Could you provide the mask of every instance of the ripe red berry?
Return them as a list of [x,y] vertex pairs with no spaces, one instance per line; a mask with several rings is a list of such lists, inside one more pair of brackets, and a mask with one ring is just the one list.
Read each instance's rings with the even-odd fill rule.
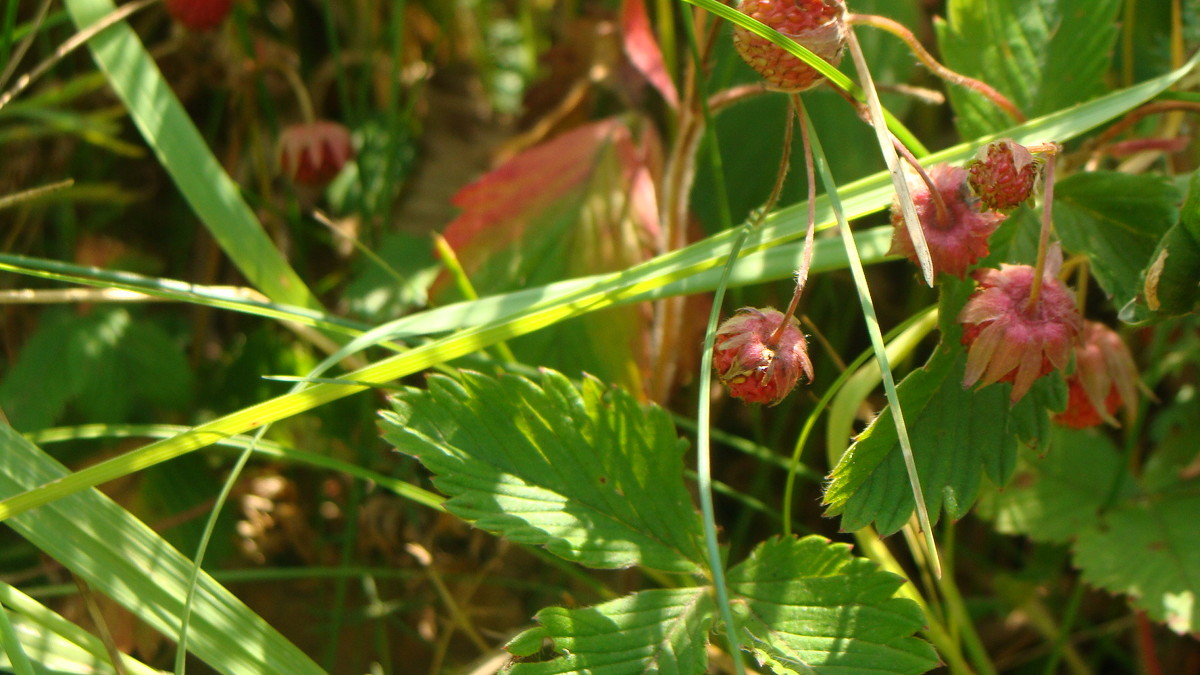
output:
[[1137,394],[1137,371],[1131,352],[1115,331],[1101,323],[1089,321],[1084,326],[1082,337],[1075,350],[1075,371],[1068,378],[1069,395],[1066,409],[1054,418],[1057,423],[1073,428],[1085,428],[1106,422],[1114,426],[1119,426],[1113,415],[1122,404],[1131,410],[1136,408]]
[[224,20],[232,8],[233,0],[166,0],[166,7],[169,14],[177,21],[189,30],[196,31],[206,31],[214,29]]
[[[928,175],[942,201],[940,206],[924,180],[912,181],[911,191],[917,215],[923,231],[935,272],[943,272],[961,279],[965,276],[968,267],[989,253],[988,238],[1005,218],[1003,214],[979,211],[979,201],[972,196],[966,182],[967,173],[963,168],[943,164],[930,167]],[[917,264],[918,260],[899,202],[892,204],[891,217],[894,229],[890,253],[901,254]]]
[[747,402],[776,404],[789,394],[799,382],[802,375],[810,382],[813,378],[813,368],[807,352],[806,340],[795,317],[788,316],[785,323],[784,314],[772,308],[743,308],[717,327],[713,363],[719,378],[729,389],[731,395]]
[[1029,199],[1032,194],[1041,164],[1028,149],[1010,139],[1003,139],[987,145],[978,158],[967,164],[970,185],[986,208],[1001,211],[1013,209]]
[[[745,0],[738,9],[791,38],[834,66],[839,63],[846,38],[846,29],[843,16],[844,4],[841,0]],[[733,28],[734,45],[744,60],[764,77],[771,88],[787,92],[798,92],[813,87],[822,77],[819,72],[779,46],[739,26]]]
[[328,120],[292,125],[282,131],[279,142],[279,159],[282,172],[298,184],[321,186],[331,181],[354,155],[354,149],[349,131],[342,125]]
[[968,354],[963,386],[970,387],[977,382],[982,386],[1003,381],[1012,382],[1011,402],[1015,403],[1027,393],[1036,379],[1053,371],[1065,369],[1082,328],[1082,321],[1073,297],[1049,268],[1044,274],[1038,300],[1029,302],[1035,270],[1029,265],[1004,265],[999,269],[979,269],[974,274],[979,286],[956,319],[963,325],[962,343],[967,346]]

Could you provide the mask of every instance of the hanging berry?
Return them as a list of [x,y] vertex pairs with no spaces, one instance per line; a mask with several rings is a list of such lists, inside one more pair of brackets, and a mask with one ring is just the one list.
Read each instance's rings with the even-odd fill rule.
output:
[[[911,191],[914,204],[926,241],[935,273],[941,272],[962,279],[971,265],[988,254],[988,238],[1006,217],[1002,214],[980,211],[978,200],[972,195],[966,181],[967,173],[963,168],[943,164],[930,167],[927,175],[937,192],[931,190],[924,180],[912,181]],[[894,229],[890,253],[903,255],[916,264],[918,260],[900,205],[897,201],[891,207],[891,219]]]
[[999,211],[1011,210],[1028,200],[1033,193],[1041,162],[1025,147],[1010,139],[1002,139],[988,145],[980,152],[980,156],[967,164],[970,185],[986,208]]
[[1053,371],[1065,369],[1082,328],[1082,320],[1071,293],[1054,277],[1058,264],[1050,265],[1043,278],[1040,293],[1030,302],[1035,272],[1032,266],[1003,264],[999,269],[980,269],[973,274],[979,286],[956,319],[963,325],[962,343],[967,346],[968,355],[963,387],[970,387],[978,382],[982,386],[1003,381],[1012,382],[1011,402],[1015,403],[1027,393],[1036,379]]
[[282,172],[297,183],[314,186],[323,186],[333,179],[354,155],[354,149],[349,131],[343,125],[329,121],[318,121],[287,126],[281,133],[279,143],[279,161]]
[[[844,3],[840,0],[745,0],[738,9],[791,38],[834,66],[839,63],[846,38],[846,28],[844,18]],[[739,26],[733,28],[734,45],[743,59],[763,77],[771,88],[786,92],[799,92],[811,88],[822,79],[820,73],[806,63],[777,45]]]
[[1086,428],[1105,422],[1114,426],[1120,426],[1113,415],[1121,405],[1132,411],[1137,405],[1137,371],[1131,352],[1116,332],[1099,322],[1086,321],[1081,339],[1075,350],[1075,371],[1067,378],[1068,390],[1068,401],[1066,409],[1054,418],[1057,423],[1073,428]]
[[803,376],[808,382],[813,380],[813,369],[807,350],[806,340],[795,317],[771,308],[743,308],[717,327],[713,358],[714,367],[721,382],[728,387],[732,396],[753,403],[777,404],[793,390]]
[[199,32],[212,30],[222,23],[231,10],[234,0],[166,0],[166,9],[171,16],[188,30]]

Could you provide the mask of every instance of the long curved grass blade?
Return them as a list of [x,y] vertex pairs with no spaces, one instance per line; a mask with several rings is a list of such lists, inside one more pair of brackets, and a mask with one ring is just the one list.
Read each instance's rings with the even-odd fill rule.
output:
[[[509,340],[581,314],[644,298],[650,293],[717,268],[727,260],[741,229],[720,233],[690,246],[620,272],[602,276],[586,287],[574,283],[569,290],[551,295],[546,288],[537,289],[542,301],[526,305],[521,316],[488,317],[483,323],[345,375],[346,379],[381,384],[474,352],[502,340]],[[364,390],[364,385],[320,385],[295,394],[278,397],[221,417],[174,438],[152,444],[57,480],[54,484],[34,488],[0,502],[0,520],[61,497],[165,461],[220,440],[305,411]],[[1183,68],[1075,108],[1048,115],[1005,132],[1019,143],[1033,143],[1049,137],[1064,142],[1154,97],[1185,75],[1200,58],[1198,54]],[[802,204],[770,214],[761,226],[747,236],[744,252],[762,251],[802,238],[807,207]],[[883,208],[891,199],[890,177],[884,171],[836,190],[845,218],[854,218]],[[956,146],[930,156],[929,161],[960,161],[974,155],[974,143]],[[833,221],[828,195],[818,199],[816,214],[818,224]],[[428,312],[408,318],[416,326],[430,316]]]
[[[119,23],[93,37],[88,45],[99,67],[105,72],[114,91],[124,104],[139,130],[192,208],[239,270],[268,297],[278,302],[316,309],[321,305],[272,242],[241,195],[238,187],[221,166],[133,30],[126,23]],[[111,0],[65,0],[65,5],[77,27],[83,29],[118,9]]]
[[864,269],[853,248],[854,242],[848,223],[842,214],[835,184],[821,143],[812,129],[814,162],[827,192],[831,197],[831,204],[836,215],[851,264],[850,268],[855,282],[872,346],[882,374],[885,394],[891,407],[896,428],[917,507],[917,515],[928,546],[931,566],[936,577],[941,577],[941,566],[913,457],[903,413],[895,389],[895,385],[881,329],[878,323]]
[[[8,524],[30,542],[87,582],[91,587],[125,606],[156,630],[169,636],[178,631],[187,581],[194,564],[133,515],[96,490],[56,498],[37,511],[7,520]],[[220,672],[236,675],[251,673],[288,675],[321,674],[321,669],[306,655],[207,574],[201,576],[196,613],[193,622],[193,653]],[[11,495],[38,485],[70,478],[69,471],[7,425],[0,425],[0,494]]]

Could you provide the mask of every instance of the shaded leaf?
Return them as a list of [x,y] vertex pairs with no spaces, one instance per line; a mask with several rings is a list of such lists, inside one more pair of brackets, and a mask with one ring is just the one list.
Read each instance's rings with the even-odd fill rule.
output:
[[439,269],[434,260],[427,236],[388,232],[383,235],[375,253],[403,279],[403,283],[374,261],[363,257],[356,262],[354,276],[346,290],[345,296],[353,313],[374,321],[383,321],[395,318],[415,308],[422,307],[427,303],[426,290]]
[[1055,187],[1054,225],[1066,251],[1089,256],[1091,273],[1120,308],[1138,294],[1142,272],[1148,265],[1159,241],[1178,218],[1178,206],[1181,196],[1176,188],[1163,177],[1104,172],[1082,172],[1058,182]]
[[912,635],[924,625],[924,614],[913,601],[893,596],[905,579],[880,569],[869,560],[851,556],[848,544],[833,544],[820,536],[802,538],[773,538],[762,543],[751,556],[729,572],[729,584],[743,629],[750,637],[745,642],[770,661],[802,673],[922,673],[939,665],[938,657],[932,646]]
[[1049,450],[1043,456],[1026,449],[1022,454],[1020,466],[1010,485],[989,496],[981,505],[980,512],[994,521],[997,530],[1010,534],[1023,534],[1037,541],[1066,542],[1095,522],[1101,509],[1113,496],[1128,497],[1134,487],[1115,448],[1105,435],[1094,430],[1075,430],[1055,426]]
[[1200,512],[1200,481],[1193,480],[1189,486],[1135,500],[1131,500],[1106,513],[1096,526],[1080,531],[1074,552],[1076,564],[1081,568],[1084,580],[1109,591],[1128,595],[1133,606],[1145,610],[1149,616],[1181,634],[1193,633],[1200,629],[1200,529],[1197,525],[1197,516]]
[[[137,407],[179,408],[186,404],[191,392],[192,374],[185,356],[177,342],[153,322],[134,319],[125,308],[102,308],[83,315],[57,310],[46,311],[40,327],[30,338],[0,386],[0,402],[15,427],[28,430],[50,426],[71,403],[89,420],[99,422],[126,421]],[[47,378],[47,373],[68,373],[68,377]]]
[[[1118,0],[951,0],[947,7],[947,19],[935,21],[939,49],[945,64],[954,71],[983,80],[1008,97],[1030,118],[1072,106],[1103,93],[1117,31]],[[974,138],[1013,127],[1016,122],[983,96],[959,86],[946,86],[962,138]]]
[[707,636],[716,611],[708,588],[694,587],[679,589],[657,589],[640,592],[595,606],[574,610],[552,607],[540,611],[536,617],[544,632],[561,656],[551,661],[538,663],[517,663],[507,671],[515,675],[544,675],[582,672],[638,675],[651,672],[681,674],[704,673],[707,661]]
[[523,543],[543,546],[558,556],[593,567],[614,568],[636,565],[673,572],[697,572],[704,564],[700,522],[682,480],[682,444],[667,414],[657,406],[641,406],[624,390],[608,388],[589,376],[578,389],[560,374],[546,370],[538,383],[511,374],[496,378],[465,371],[457,381],[444,376],[431,376],[427,390],[407,389],[394,399],[394,412],[383,412],[385,437],[402,452],[413,455],[434,473],[434,484],[450,497],[446,508],[479,527]]

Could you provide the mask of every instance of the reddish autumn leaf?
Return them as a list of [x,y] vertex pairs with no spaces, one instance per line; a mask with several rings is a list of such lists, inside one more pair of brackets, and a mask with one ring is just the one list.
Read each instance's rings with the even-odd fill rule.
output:
[[[445,229],[445,237],[479,293],[487,295],[585,275],[624,269],[651,257],[660,246],[656,186],[660,162],[659,140],[648,124],[637,140],[622,118],[608,118],[573,129],[514,156],[455,195],[452,202],[464,211]],[[558,326],[513,343],[518,356],[530,363],[581,370],[641,390],[641,373],[630,372],[630,362],[648,368],[646,340],[650,317],[647,307],[623,307]],[[444,301],[450,299],[451,284],[447,274],[441,274],[430,293]]]
[[662,52],[655,38],[647,13],[644,0],[623,0],[620,19],[624,38],[624,50],[630,61],[672,108],[678,107],[678,93],[666,67]]

